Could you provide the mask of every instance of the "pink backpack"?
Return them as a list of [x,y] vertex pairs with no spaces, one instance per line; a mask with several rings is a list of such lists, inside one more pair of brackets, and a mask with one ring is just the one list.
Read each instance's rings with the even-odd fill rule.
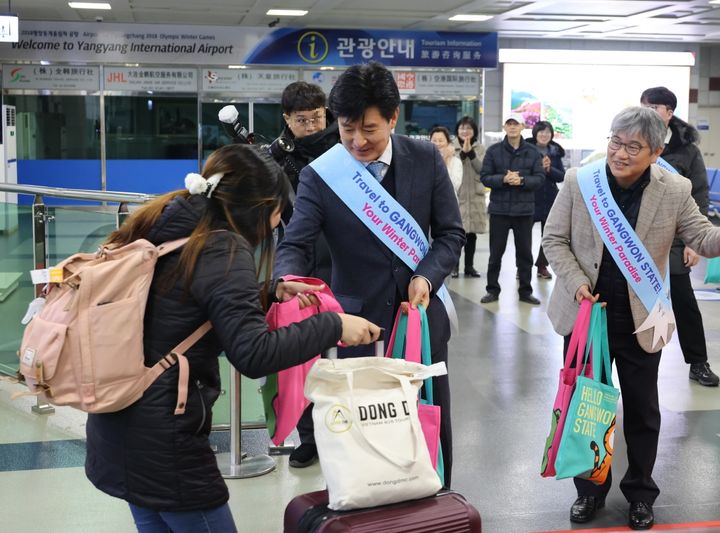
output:
[[[305,379],[311,368],[320,355],[304,363],[267,376],[265,384],[261,387],[268,429],[271,439],[275,445],[280,445],[296,426],[309,403],[304,394]],[[286,302],[272,304],[266,318],[270,331],[302,320],[320,312],[330,311],[344,313],[329,287],[325,284],[325,288],[314,293],[320,304],[300,309],[296,297]],[[286,281],[296,281],[316,285],[326,283],[319,279],[286,275],[282,277]]]
[[40,394],[53,405],[68,405],[89,413],[107,413],[121,410],[138,400],[149,386],[165,371],[177,363],[179,367],[178,397],[175,414],[184,414],[189,372],[187,359],[183,354],[213,326],[208,321],[151,367],[144,366],[143,327],[146,302],[158,258],[184,245],[186,238],[155,246],[146,240],[141,239],[114,249],[102,248],[96,254],[77,253],[56,266],[64,272],[62,282],[48,284],[45,290],[46,304],[26,327],[21,344],[19,377],[26,382],[32,394]]

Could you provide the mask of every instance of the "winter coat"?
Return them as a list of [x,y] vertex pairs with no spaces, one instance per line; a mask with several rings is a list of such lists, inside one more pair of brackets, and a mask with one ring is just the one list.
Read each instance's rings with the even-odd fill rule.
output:
[[[697,145],[700,139],[698,131],[692,126],[677,117],[673,116],[668,124],[672,135],[661,156],[666,161],[681,175],[689,179],[692,184],[692,195],[702,214],[707,215],[709,202],[707,171],[700,151]],[[686,267],[683,259],[684,243],[679,239],[674,240],[670,255],[670,274],[684,274],[690,272],[690,268]]]
[[[535,208],[534,221],[545,221],[554,202],[559,190],[557,184],[564,180],[565,170],[562,159],[565,155],[564,149],[557,143],[551,140],[547,148],[547,154],[550,158],[551,164],[549,171],[545,173],[545,181],[543,187],[535,192]],[[536,146],[536,140],[530,137],[527,142]]]
[[[534,214],[535,200],[535,191],[541,188],[545,180],[545,174],[542,164],[542,158],[538,150],[532,145],[521,139],[520,144],[517,149],[513,148],[505,137],[502,141],[489,147],[484,157],[481,172],[481,182],[492,190],[487,213],[510,216],[526,216]],[[504,183],[504,177],[508,170],[518,171],[520,176],[524,179],[523,184],[519,186],[514,186]]]
[[471,151],[466,154],[456,142],[456,149],[462,163],[462,182],[458,192],[458,198],[463,225],[466,233],[487,233],[488,221],[486,198],[486,188],[480,181],[480,174],[485,154],[485,146],[476,143]]
[[[219,471],[208,438],[212,423],[212,407],[221,391],[218,357],[224,351],[231,364],[242,373],[252,378],[257,378],[306,361],[336,343],[342,332],[341,320],[336,313],[323,313],[289,327],[269,332],[260,302],[253,249],[240,235],[230,231],[213,232],[199,256],[187,293],[185,280],[181,279],[168,289],[161,284],[177,264],[181,250],[159,258],[147,302],[144,324],[144,349],[146,365],[151,366],[204,322],[211,321],[214,328],[187,352],[190,374],[186,414],[174,415],[177,393],[178,365],[163,373],[136,403],[121,411],[107,414],[89,414],[87,422],[86,475],[97,488],[108,494],[156,511],[189,511],[214,508],[228,501],[228,491]],[[156,244],[190,235],[200,218],[207,199],[192,195],[188,200],[178,197],[169,203],[148,237]]]
[[[338,123],[327,110],[327,119],[329,123],[325,129],[301,138],[297,139],[287,126],[280,136],[292,139],[295,146],[294,150],[280,162],[289,178],[294,192],[296,194],[299,180],[299,175],[303,168],[339,142]],[[332,264],[329,248],[324,237],[321,233],[317,239],[313,248],[307,258],[308,263],[312,265],[310,276],[321,279],[330,285],[331,280]],[[282,219],[285,225],[289,223],[293,210],[292,206],[289,202],[282,215]]]

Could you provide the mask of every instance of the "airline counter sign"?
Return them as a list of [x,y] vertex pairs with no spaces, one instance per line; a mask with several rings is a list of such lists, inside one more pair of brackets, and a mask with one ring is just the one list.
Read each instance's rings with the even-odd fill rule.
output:
[[78,90],[94,92],[100,89],[99,76],[99,68],[95,66],[69,66],[19,65],[5,64],[2,68],[2,85],[4,89]]

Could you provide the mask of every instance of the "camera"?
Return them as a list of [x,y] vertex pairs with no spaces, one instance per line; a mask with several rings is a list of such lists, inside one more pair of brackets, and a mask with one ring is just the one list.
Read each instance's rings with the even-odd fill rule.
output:
[[[233,142],[243,144],[256,144],[256,139],[254,133],[248,132],[247,128],[241,124],[238,112],[234,105],[228,105],[219,110],[218,117],[225,131],[233,140]],[[280,136],[273,141],[262,145],[267,149],[269,153],[278,163],[282,163],[288,155],[294,151],[295,147],[292,139]]]

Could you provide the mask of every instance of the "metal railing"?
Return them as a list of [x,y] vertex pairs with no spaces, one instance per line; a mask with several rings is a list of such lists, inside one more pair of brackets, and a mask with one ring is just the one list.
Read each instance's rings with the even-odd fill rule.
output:
[[[30,195],[34,197],[32,206],[33,236],[33,269],[47,269],[47,239],[46,224],[54,218],[49,213],[42,197],[51,197],[117,203],[116,227],[120,226],[130,214],[128,204],[144,204],[157,196],[150,194],[125,192],[59,188],[41,186],[0,183],[0,192]],[[240,478],[255,477],[271,472],[276,466],[275,461],[267,455],[261,454],[251,457],[243,456],[241,449],[241,375],[235,369],[231,369],[229,386],[230,394],[230,450],[228,454],[217,454],[218,465],[223,476],[227,478]],[[32,411],[38,414],[52,414],[56,410],[49,404],[42,402],[38,396],[37,404],[32,407]],[[40,295],[42,287],[38,285],[35,290],[36,297]]]

